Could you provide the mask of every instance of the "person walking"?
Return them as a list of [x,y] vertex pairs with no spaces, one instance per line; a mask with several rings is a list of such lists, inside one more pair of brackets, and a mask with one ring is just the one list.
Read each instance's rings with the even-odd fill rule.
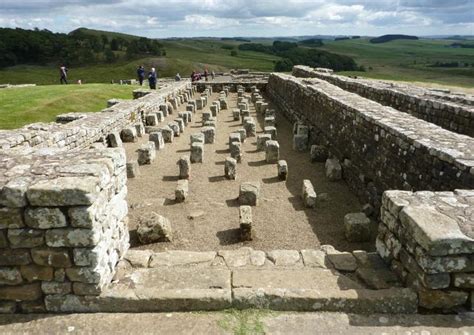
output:
[[137,69],[137,75],[140,86],[142,86],[145,78],[145,70],[143,65],[140,65]]
[[67,79],[67,74],[68,70],[66,66],[63,64],[60,68],[60,83],[63,84],[68,84]]
[[148,75],[148,77],[149,85],[150,89],[155,89],[156,91],[156,86],[158,75],[155,68],[151,68],[151,70]]

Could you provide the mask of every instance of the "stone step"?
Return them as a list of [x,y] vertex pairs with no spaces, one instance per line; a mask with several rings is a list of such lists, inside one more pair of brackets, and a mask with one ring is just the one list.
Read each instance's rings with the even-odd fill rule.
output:
[[[133,269],[120,280],[87,305],[92,311],[109,312],[158,312],[212,310],[220,310],[230,308],[260,308],[289,311],[332,311],[358,313],[415,313],[417,309],[417,295],[409,289],[395,288],[376,290],[366,289],[351,279],[332,270],[317,268],[309,268],[235,269],[231,270],[225,266],[194,267],[170,267]],[[69,311],[74,309],[63,309],[58,311]]]

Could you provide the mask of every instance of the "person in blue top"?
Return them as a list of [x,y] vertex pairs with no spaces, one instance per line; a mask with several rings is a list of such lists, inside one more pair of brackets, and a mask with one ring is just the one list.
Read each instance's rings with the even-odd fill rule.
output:
[[140,86],[142,86],[145,76],[145,70],[143,66],[144,65],[140,65],[137,69],[137,75]]
[[148,75],[148,77],[149,85],[150,89],[156,89],[156,86],[158,75],[155,69],[156,68],[151,68],[151,70]]

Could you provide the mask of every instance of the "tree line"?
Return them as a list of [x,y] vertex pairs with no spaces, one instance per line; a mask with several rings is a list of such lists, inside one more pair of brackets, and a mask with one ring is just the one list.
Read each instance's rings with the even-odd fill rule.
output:
[[273,70],[283,72],[291,71],[294,65],[305,65],[313,67],[320,67],[329,68],[338,71],[350,71],[361,70],[362,68],[358,67],[354,59],[348,56],[340,55],[325,51],[312,48],[300,48],[297,43],[282,41],[274,41],[272,45],[265,45],[257,43],[245,43],[239,45],[239,50],[246,50],[266,53],[281,57],[282,59],[276,62]]
[[29,64],[42,65],[50,63],[62,63],[77,66],[94,63],[112,63],[122,58],[133,59],[145,55],[162,56],[166,55],[163,45],[155,40],[146,38],[128,39],[120,37],[113,37],[102,34],[98,35],[89,33],[80,29],[74,31],[68,34],[54,33],[45,29],[41,30],[37,29],[31,30],[20,29],[0,28],[0,68],[23,64]]

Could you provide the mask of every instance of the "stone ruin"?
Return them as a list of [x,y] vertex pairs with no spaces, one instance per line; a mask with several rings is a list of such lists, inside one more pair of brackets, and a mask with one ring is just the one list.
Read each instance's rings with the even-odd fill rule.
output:
[[[98,113],[72,113],[58,116],[57,122],[32,124],[16,130],[0,131],[0,313],[73,312],[114,312],[204,310],[257,307],[281,310],[316,310],[364,313],[414,313],[420,308],[451,311],[474,306],[474,98],[452,93],[338,76],[328,70],[296,66],[292,75],[239,72],[208,82],[163,82],[157,92],[136,90],[132,101],[109,100],[109,107]],[[190,155],[180,158],[176,202],[185,202],[190,192],[191,165],[206,161],[205,147],[215,141],[217,114],[226,113],[243,127],[228,135],[230,156],[225,161],[225,179],[235,180],[244,154],[240,145],[247,139],[256,140],[257,150],[265,152],[266,163],[276,165],[275,176],[283,183],[291,173],[287,157],[281,157],[277,118],[284,117],[294,123],[293,151],[308,152],[308,160],[325,163],[325,175],[330,180],[343,180],[364,205],[361,213],[348,213],[344,220],[346,238],[361,241],[369,240],[370,221],[377,223],[376,253],[340,252],[328,245],[316,250],[281,250],[263,251],[247,249],[202,252],[129,250],[127,179],[139,177],[141,166],[153,164],[158,150],[171,143],[199,113],[204,118],[200,133],[191,135]],[[238,192],[239,216],[235,219],[242,240],[251,241],[256,237],[252,230],[265,186],[256,181],[243,181]],[[124,258],[142,274],[153,269],[154,280],[159,282],[161,277],[176,284],[176,289],[133,288],[125,282],[113,282]],[[141,238],[172,239],[171,223],[159,214],[151,213]],[[304,207],[314,208],[323,195],[316,192],[318,186],[305,179],[301,188]],[[129,161],[121,143],[132,143],[147,134],[150,140],[138,148],[138,161]],[[370,290],[360,287],[344,276],[334,275],[331,269],[352,272],[369,283]],[[255,122],[249,112],[250,105],[266,119],[262,133],[257,134]],[[202,274],[191,268],[177,275],[173,268],[177,264],[207,266]],[[384,279],[380,280],[366,264],[378,264],[385,261]],[[229,107],[227,97],[230,92],[239,96],[237,104]],[[293,280],[284,288],[273,285],[288,278]],[[267,264],[283,269],[278,272],[268,271]],[[213,92],[220,92],[216,101],[211,102]],[[269,102],[277,108],[278,113],[269,108]],[[398,281],[402,287],[386,285]],[[194,283],[197,275],[204,284]],[[226,268],[213,267],[223,262]],[[157,216],[161,225],[155,226]],[[185,111],[177,112],[185,104]]]

